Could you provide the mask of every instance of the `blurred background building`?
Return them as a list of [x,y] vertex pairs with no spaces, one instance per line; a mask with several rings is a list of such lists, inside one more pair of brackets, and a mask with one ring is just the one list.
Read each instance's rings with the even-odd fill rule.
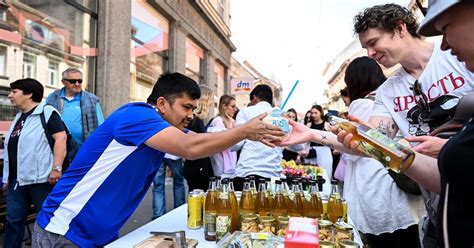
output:
[[[84,74],[83,88],[94,93],[100,98],[104,113],[106,117],[118,107],[130,101],[145,101],[158,77],[165,72],[180,72],[192,78],[199,83],[203,93],[196,112],[202,119],[208,119],[216,114],[219,97],[224,94],[232,94],[237,96],[240,109],[248,104],[248,94],[252,87],[260,83],[269,84],[275,91],[275,103],[279,104],[281,86],[261,74],[247,62],[239,62],[232,58],[232,53],[237,49],[230,39],[231,35],[230,22],[230,0],[62,0],[0,0],[0,131],[6,131],[17,110],[12,107],[8,98],[9,84],[17,79],[29,77],[36,79],[45,85],[45,97],[54,90],[62,87],[61,72],[70,67],[80,68]],[[240,92],[231,84],[232,78],[252,78],[250,88]]]

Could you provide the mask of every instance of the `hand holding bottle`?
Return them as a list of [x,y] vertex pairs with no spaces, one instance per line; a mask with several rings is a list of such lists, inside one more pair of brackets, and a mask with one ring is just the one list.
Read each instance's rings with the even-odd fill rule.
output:
[[[337,138],[338,142],[342,143],[345,148],[350,150],[352,155],[356,155],[368,157],[368,155],[367,155],[362,152],[357,148],[359,144],[358,140],[354,139],[354,135],[351,133],[343,129],[341,129],[334,125],[331,125],[331,132],[337,135]],[[368,127],[369,128],[373,128],[368,122],[364,122],[364,121],[352,115],[348,115],[348,117],[349,121],[354,123],[355,124],[363,125]]]
[[345,147],[352,150],[356,149],[377,160],[386,167],[398,173],[406,171],[413,161],[415,156],[414,152],[409,148],[396,142],[377,130],[366,125],[355,122],[350,122],[335,116],[330,116],[329,119],[330,124],[340,130],[338,134],[338,141],[343,143]]

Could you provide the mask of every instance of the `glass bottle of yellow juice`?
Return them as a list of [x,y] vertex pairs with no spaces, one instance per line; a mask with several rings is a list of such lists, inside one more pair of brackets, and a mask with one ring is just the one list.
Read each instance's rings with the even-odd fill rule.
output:
[[327,213],[328,217],[331,222],[335,223],[338,219],[343,217],[343,205],[341,197],[338,188],[337,184],[337,180],[332,180],[331,183],[331,193],[329,197],[327,208]]

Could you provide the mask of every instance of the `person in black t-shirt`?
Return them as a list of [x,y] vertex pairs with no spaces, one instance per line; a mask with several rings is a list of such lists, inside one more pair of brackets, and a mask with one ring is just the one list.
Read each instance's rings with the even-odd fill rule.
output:
[[[333,159],[332,155],[331,148],[320,144],[319,143],[311,142],[310,147],[308,154],[305,159],[305,162],[312,164],[316,164],[321,167],[325,169],[327,173],[329,178],[332,178],[333,166]],[[320,105],[313,105],[310,111],[311,115],[311,121],[305,125],[313,129],[321,130],[325,131],[329,131],[330,127],[329,123],[325,121],[324,112]]]
[[[10,84],[11,90],[9,97],[13,105],[20,110],[5,138],[5,142],[3,178],[3,190],[8,190],[6,216],[7,223],[5,232],[4,247],[21,247],[26,219],[32,203],[37,213],[41,210],[42,203],[51,191],[54,185],[62,174],[62,165],[66,152],[66,133],[60,115],[54,107],[40,103],[42,99],[44,90],[42,84],[35,80],[27,78],[16,81]],[[54,153],[50,147],[41,122],[41,115],[44,115],[49,133],[54,137]]]
[[[203,189],[205,192],[208,188],[208,182],[209,178],[214,176],[211,161],[209,157],[205,157],[200,159],[192,160],[185,160],[184,164],[183,173],[186,180],[188,184],[189,191],[196,189]],[[205,133],[205,127],[203,122],[200,118],[195,115],[193,121],[189,123],[187,128],[192,131],[196,133]]]

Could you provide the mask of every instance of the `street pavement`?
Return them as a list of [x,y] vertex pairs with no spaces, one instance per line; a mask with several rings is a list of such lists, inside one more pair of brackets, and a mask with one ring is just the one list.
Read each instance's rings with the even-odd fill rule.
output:
[[[120,237],[121,237],[130,232],[146,224],[151,221],[152,213],[152,188],[151,186],[146,195],[139,206],[134,213],[128,220],[124,226],[120,231]],[[165,183],[166,204],[167,212],[171,211],[173,208],[173,180],[171,177],[167,177]],[[187,202],[187,197],[188,187],[185,182],[186,194],[185,198]]]

